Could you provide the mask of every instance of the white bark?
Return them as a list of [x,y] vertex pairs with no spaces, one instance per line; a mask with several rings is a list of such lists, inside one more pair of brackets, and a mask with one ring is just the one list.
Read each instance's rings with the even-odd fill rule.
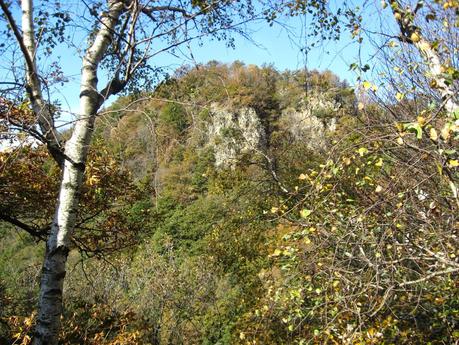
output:
[[37,117],[37,121],[51,153],[58,163],[62,165],[62,158],[60,154],[60,145],[57,131],[54,125],[54,120],[49,107],[43,99],[41,84],[38,74],[35,55],[36,51],[33,20],[33,0],[21,0],[22,18],[22,38],[25,49],[26,68],[27,91],[31,102],[32,108]]
[[454,97],[455,93],[451,85],[450,87],[442,73],[442,63],[439,54],[425,38],[422,34],[420,29],[415,25],[414,18],[416,14],[416,9],[413,13],[409,8],[402,8],[401,4],[396,0],[390,0],[390,3],[394,17],[401,31],[401,37],[404,42],[414,45],[419,52],[427,67],[427,77],[431,79],[435,84],[435,88],[440,94],[445,103],[444,107],[448,115],[453,115],[459,108],[459,106]]
[[[391,3],[393,14],[400,28],[403,39],[415,46],[426,64],[427,70],[427,76],[433,83],[433,87],[440,95],[444,103],[444,108],[448,116],[453,117],[459,109],[459,105],[455,99],[455,93],[452,85],[448,85],[447,81],[442,72],[442,62],[438,53],[432,46],[430,42],[425,39],[420,30],[414,23],[414,18],[411,12],[401,9],[397,1],[392,0]],[[447,174],[451,191],[457,205],[459,206],[459,200],[457,196],[457,186],[449,174]]]
[[41,281],[36,331],[33,344],[47,344],[54,345],[58,343],[58,335],[60,328],[60,317],[62,313],[62,296],[66,262],[69,249],[69,242],[75,226],[75,221],[84,174],[84,168],[92,135],[95,118],[97,112],[103,102],[100,95],[97,91],[97,72],[98,66],[112,40],[115,26],[124,8],[124,2],[120,0],[116,1],[108,1],[109,9],[101,18],[100,28],[92,44],[87,51],[83,60],[80,94],[80,113],[71,137],[65,145],[65,160],[63,168],[63,174],[57,207],[49,238],[48,237],[46,252]]
[[428,76],[435,82],[435,87],[438,91],[445,102],[445,109],[450,116],[459,109],[459,105],[455,101],[454,96],[455,94],[452,87],[448,86],[445,79],[442,74],[442,66],[441,61],[436,51],[432,48],[431,44],[422,37],[421,36],[419,42],[413,43],[424,59],[428,67],[429,72]]
[[[22,21],[23,41],[26,48],[28,52],[29,56],[33,63],[35,63],[35,41],[34,37],[33,16],[33,4],[32,0],[22,0],[21,4],[22,10]],[[36,72],[28,67],[27,72],[28,81],[30,81],[30,74]],[[42,90],[38,90],[35,92],[39,92]]]
[[[453,117],[459,110],[459,105],[456,100],[456,95],[452,85],[448,85],[447,81],[442,72],[443,68],[442,62],[438,53],[433,47],[431,43],[423,36],[420,29],[414,24],[414,16],[417,12],[412,13],[409,8],[405,9],[401,8],[399,2],[395,0],[390,0],[392,11],[395,19],[400,29],[402,40],[415,46],[426,64],[427,70],[427,76],[433,83],[433,87],[440,95],[444,103],[444,108],[448,116]],[[445,174],[448,180],[452,195],[459,207],[458,188],[450,174]]]

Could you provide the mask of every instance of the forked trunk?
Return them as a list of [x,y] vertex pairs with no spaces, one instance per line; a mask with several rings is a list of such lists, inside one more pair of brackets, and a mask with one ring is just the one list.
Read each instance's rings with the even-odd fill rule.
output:
[[115,26],[124,8],[124,1],[108,1],[109,9],[102,17],[100,28],[92,44],[87,51],[83,60],[80,95],[80,113],[75,125],[71,138],[67,141],[65,148],[65,159],[63,167],[63,173],[57,206],[50,234],[47,243],[40,288],[39,304],[36,327],[33,341],[33,345],[57,344],[61,326],[60,321],[63,309],[63,287],[70,239],[74,230],[88,150],[91,140],[96,113],[104,101],[103,97],[97,92],[97,72],[98,66],[112,40]]

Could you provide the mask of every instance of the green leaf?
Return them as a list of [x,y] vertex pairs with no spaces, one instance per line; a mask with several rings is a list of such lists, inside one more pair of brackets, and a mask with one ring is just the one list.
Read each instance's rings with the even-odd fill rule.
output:
[[416,138],[418,139],[422,139],[422,129],[420,124],[418,123],[407,123],[409,124],[404,124],[403,126],[405,130],[411,132],[416,133]]
[[306,209],[304,209],[300,211],[300,216],[305,219],[307,218],[311,215],[312,211],[313,210]]

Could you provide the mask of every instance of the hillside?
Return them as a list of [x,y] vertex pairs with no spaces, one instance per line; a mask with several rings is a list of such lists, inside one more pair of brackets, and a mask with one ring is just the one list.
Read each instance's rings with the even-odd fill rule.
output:
[[[86,172],[88,195],[82,202],[81,225],[75,236],[75,249],[71,252],[65,288],[66,301],[62,339],[65,344],[375,344],[453,343],[457,338],[458,295],[454,279],[440,275],[438,280],[417,280],[426,275],[433,258],[421,256],[441,241],[445,253],[455,253],[457,215],[446,194],[448,181],[422,179],[437,168],[426,160],[408,175],[402,162],[412,162],[413,152],[401,148],[388,139],[400,136],[381,124],[392,122],[389,114],[372,103],[360,110],[354,91],[330,72],[277,71],[271,66],[211,63],[179,70],[151,92],[121,97],[99,115],[92,154],[96,158]],[[1,335],[6,343],[12,339],[23,339],[32,323],[37,285],[33,277],[39,269],[43,247],[4,226],[0,247],[18,250],[0,250]],[[56,173],[51,167],[39,167],[46,177]],[[403,140],[417,143],[415,136],[407,133]],[[429,201],[418,197],[421,189]],[[28,215],[37,211],[31,206]]]

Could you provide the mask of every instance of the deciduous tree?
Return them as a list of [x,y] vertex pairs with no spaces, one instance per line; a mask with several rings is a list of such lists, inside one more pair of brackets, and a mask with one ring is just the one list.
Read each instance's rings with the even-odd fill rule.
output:
[[[225,1],[167,1],[161,2],[130,0],[115,0],[83,2],[84,7],[68,8],[58,2],[22,0],[18,9],[11,2],[1,0],[0,5],[3,15],[5,40],[2,44],[3,55],[12,57],[19,52],[25,65],[25,69],[13,62],[9,72],[12,79],[3,83],[7,87],[2,90],[3,103],[13,104],[2,109],[2,118],[16,130],[24,131],[44,143],[61,170],[59,193],[52,223],[48,234],[40,288],[39,308],[34,339],[34,344],[57,344],[62,310],[62,296],[66,262],[77,219],[89,149],[97,116],[105,101],[112,95],[141,86],[141,81],[150,81],[155,68],[147,61],[162,52],[171,51],[191,41],[209,35],[218,39],[230,39],[229,31],[242,31],[237,25],[256,17],[251,2]],[[88,45],[81,57],[81,76],[80,89],[75,96],[79,98],[80,107],[68,139],[64,140],[56,125],[58,109],[49,96],[53,83],[65,81],[60,65],[53,64],[54,71],[46,76],[42,68],[47,65],[42,57],[53,58],[53,51],[59,44],[66,43],[68,48],[74,46],[65,32],[70,26],[80,28],[75,35],[86,40]],[[13,113],[16,106],[24,103],[28,119],[15,117]],[[104,79],[107,85],[100,87],[98,79]],[[107,73],[101,78],[102,69]],[[72,14],[81,10],[81,15]],[[21,15],[20,23],[16,18]],[[21,96],[25,90],[26,97]]]

